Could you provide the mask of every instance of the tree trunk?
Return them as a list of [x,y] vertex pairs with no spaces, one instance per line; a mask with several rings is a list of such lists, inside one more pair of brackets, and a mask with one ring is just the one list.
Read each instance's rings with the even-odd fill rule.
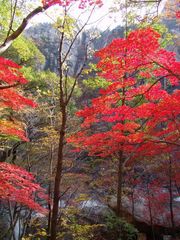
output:
[[174,218],[173,203],[173,196],[172,181],[172,164],[171,157],[169,157],[169,195],[170,199],[169,203],[170,213],[171,219],[171,223],[173,235],[175,238],[175,225]]
[[[123,156],[123,143],[121,146],[121,151],[120,149],[118,156],[119,154],[118,159],[118,184],[117,188],[118,186],[117,193],[117,216],[122,217],[122,189],[123,173],[123,165],[124,161]],[[126,105],[125,104],[125,97],[124,99],[125,93],[125,89],[123,86],[122,91],[122,95],[123,97],[122,102],[122,106]],[[120,122],[123,124],[124,126],[124,120]],[[125,76],[124,81],[126,78]]]
[[58,208],[60,197],[60,186],[62,174],[63,155],[63,149],[65,132],[67,116],[66,118],[66,108],[65,106],[61,106],[62,121],[60,131],[59,145],[58,154],[58,160],[57,164],[55,180],[54,191],[53,208],[52,212],[51,225],[51,235],[50,239],[53,240],[55,240],[56,239],[57,225],[58,212]]
[[[52,144],[51,143],[50,152],[50,163],[49,168],[50,178],[48,188],[48,194],[49,200],[52,198],[52,179],[51,181],[53,172],[52,170],[53,156],[54,149]],[[48,205],[48,212],[49,210],[48,219],[48,225],[47,230],[48,236],[50,235],[51,225],[51,215],[52,213],[51,210],[52,212],[51,208],[51,204],[49,201]]]
[[148,202],[149,214],[151,227],[152,235],[153,240],[155,240],[154,224],[153,221],[152,208],[150,198],[149,186],[147,182],[147,188],[148,198]]
[[134,222],[135,219],[135,205],[134,192],[134,187],[133,185],[132,196],[131,194],[132,204],[132,218]]
[[118,168],[118,184],[117,188],[118,186],[117,193],[117,207],[116,212],[117,210],[117,216],[122,217],[122,188],[123,172],[123,151],[120,151],[119,155]]

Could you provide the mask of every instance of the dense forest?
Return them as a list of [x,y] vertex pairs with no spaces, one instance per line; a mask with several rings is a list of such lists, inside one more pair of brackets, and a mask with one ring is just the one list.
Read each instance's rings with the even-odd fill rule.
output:
[[0,0],[0,240],[123,240],[180,240],[180,125],[179,121],[180,111],[180,64],[179,25],[180,13],[178,0],[32,0]]

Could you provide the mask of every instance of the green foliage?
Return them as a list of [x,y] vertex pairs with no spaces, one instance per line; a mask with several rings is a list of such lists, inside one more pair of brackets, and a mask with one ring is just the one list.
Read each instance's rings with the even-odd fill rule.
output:
[[[68,76],[66,82],[67,80],[67,90],[68,94],[69,94],[74,83],[75,79],[72,77]],[[77,83],[76,84],[76,85],[74,89],[73,95],[76,97],[80,97],[82,93],[81,88],[80,89]]]
[[53,26],[54,26],[54,28],[58,29],[62,34],[62,31],[67,39],[71,39],[73,38],[76,27],[76,26],[75,22],[76,23],[75,19],[74,19],[71,17],[67,15],[66,16],[58,17],[57,21],[56,22]]
[[[38,95],[40,101],[51,102],[52,98],[56,98],[57,101],[59,98],[59,77],[57,74],[50,71],[37,71],[34,69],[30,67],[24,67],[23,66],[22,71],[24,75],[29,81],[29,82],[26,87],[26,90],[30,90],[31,92],[32,93]],[[73,77],[68,76],[65,82],[66,85],[67,95],[69,95],[75,80]],[[82,92],[80,87],[76,84],[74,91],[74,97],[78,97],[81,96]],[[76,107],[75,106],[71,101],[72,105],[71,108],[72,108]]]
[[87,77],[88,78],[83,80],[83,84],[87,87],[93,90],[100,88],[105,88],[110,84],[103,78],[98,76],[96,73],[99,71],[96,65],[97,64],[90,63],[89,66],[89,68],[83,70],[83,74],[87,76]]
[[0,36],[2,39],[2,34],[3,34],[7,26],[8,26],[7,19],[9,19],[9,13],[10,5],[8,1],[0,0],[0,30],[1,28]]
[[[22,20],[23,16],[23,12],[25,7],[28,3],[28,1],[17,1],[17,6],[16,6],[14,18],[12,23],[11,23],[12,10],[14,10],[15,1],[5,0],[0,0],[0,43],[4,42],[5,39],[10,28],[10,34],[17,28]],[[13,25],[10,27],[11,24]],[[12,4],[12,9],[11,7]],[[29,8],[28,9],[29,11]]]
[[58,233],[58,239],[64,239],[65,236],[70,236],[75,240],[93,240],[95,236],[95,232],[102,226],[99,224],[89,224],[85,222],[84,222],[78,217],[79,211],[77,208],[73,207],[69,207],[69,208],[65,210],[61,220],[61,232]]
[[0,149],[5,149],[7,147],[7,143],[5,146],[2,146],[3,141],[7,141],[7,139],[10,143],[10,141],[15,142],[13,141],[17,142],[15,141],[20,141],[20,139],[18,137],[14,136],[7,135],[3,134],[0,135],[0,140],[1,144],[0,145]]
[[96,76],[97,77],[91,77],[86,80],[83,81],[83,83],[85,86],[94,90],[100,88],[104,88],[108,86],[109,84],[106,80],[100,77]]
[[[11,18],[11,4],[9,0],[0,0],[0,43],[2,39],[3,42],[5,36],[6,38],[7,32],[9,29]],[[18,25],[17,26],[18,19],[21,15],[22,9],[20,12],[20,8],[17,6],[15,14],[15,21],[13,21],[12,28],[13,29],[17,27]]]
[[[31,67],[24,67],[23,66],[22,71],[24,75],[29,81],[28,86],[27,84],[28,89],[36,89],[36,91],[39,91],[45,94],[46,91],[49,91],[47,90],[52,88],[50,88],[51,85],[55,87],[54,85],[56,85],[56,89],[58,84],[59,78],[55,73],[48,71],[37,71]],[[49,84],[49,88],[48,87]]]
[[76,202],[79,202],[88,201],[89,197],[87,194],[84,194],[83,193],[79,194],[80,195],[76,198]]
[[26,236],[21,239],[23,240],[34,240],[34,239],[38,240],[47,239],[47,233],[46,229],[42,228],[38,225],[37,226],[33,225],[33,228],[37,227],[36,230],[37,231],[33,234],[29,234]]
[[[166,48],[168,46],[173,44],[173,40],[175,36],[169,32],[168,28],[163,24],[158,21],[154,21],[154,22],[150,24],[150,26],[162,36],[160,44],[161,44],[161,47]],[[149,26],[149,23],[148,22],[144,22],[139,25],[140,28],[144,28],[148,26]]]
[[70,230],[72,233],[73,238],[77,240],[86,240],[93,239],[94,234],[93,233],[94,228],[96,228],[96,225],[94,225],[84,224],[84,225],[76,223],[77,222],[73,222],[75,223],[70,225]]
[[110,235],[111,236],[111,240],[117,240],[115,239],[122,240],[136,240],[137,238],[138,231],[137,230],[132,224],[128,223],[123,219],[118,218],[115,214],[109,214],[106,218],[106,222],[105,224],[107,228],[108,232]]
[[[44,64],[45,62],[45,58],[43,54],[41,53],[32,40],[26,38],[25,36],[21,35],[21,36],[17,38],[3,55],[5,57],[9,58],[17,63],[21,65],[26,65],[34,67],[39,67],[40,64]],[[12,11],[14,11],[14,7],[15,1],[6,0],[0,0],[0,43],[3,43],[8,35],[12,34],[13,30],[17,29],[17,28],[22,20],[23,14],[22,6],[24,8],[27,2],[25,1],[18,1],[16,6],[14,18],[12,20]]]
[[163,24],[156,22],[158,23],[154,23],[152,27],[158,32],[160,33],[162,37],[161,40],[161,45],[164,49],[165,48],[168,46],[173,44],[173,40],[174,38],[173,34],[170,33],[167,27]]
[[17,63],[21,65],[24,65],[33,67],[38,69],[42,64],[43,66],[45,62],[45,58],[44,56],[36,46],[34,42],[31,40],[23,36],[22,36],[18,38],[13,42],[11,47],[3,54],[4,56],[13,60]]

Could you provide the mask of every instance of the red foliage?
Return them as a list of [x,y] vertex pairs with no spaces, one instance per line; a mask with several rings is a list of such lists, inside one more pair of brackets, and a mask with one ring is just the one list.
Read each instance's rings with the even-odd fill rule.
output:
[[0,163],[0,199],[4,200],[8,200],[13,202],[17,202],[34,210],[44,213],[46,213],[46,210],[37,203],[34,200],[35,196],[42,198],[46,198],[46,194],[45,196],[44,191],[39,184],[33,182],[35,181],[34,176],[30,173],[21,168],[11,164],[5,163]]
[[[109,86],[100,90],[100,96],[92,100],[91,106],[86,107],[78,112],[77,115],[83,118],[80,131],[68,138],[68,142],[73,143],[76,147],[89,151],[89,155],[97,155],[102,157],[117,156],[120,151],[123,155],[124,159],[123,166],[132,166],[136,161],[140,164],[144,163],[145,167],[149,163],[148,168],[150,168],[153,161],[156,168],[163,159],[163,163],[156,172],[155,166],[151,174],[159,180],[159,182],[150,182],[148,192],[146,192],[145,185],[142,180],[140,185],[135,177],[135,179],[131,176],[130,186],[132,189],[130,200],[135,201],[142,200],[141,208],[138,210],[142,212],[142,205],[145,212],[141,218],[149,223],[148,205],[151,203],[153,222],[157,224],[162,224],[167,225],[170,214],[170,210],[167,206],[170,201],[170,195],[168,190],[170,178],[173,182],[173,188],[178,183],[176,159],[178,159],[176,155],[180,137],[178,117],[180,113],[180,91],[176,89],[170,94],[163,88],[162,81],[166,81],[169,86],[173,87],[179,85],[180,73],[180,64],[176,61],[174,53],[161,48],[159,43],[160,35],[150,28],[132,31],[126,39],[115,39],[107,46],[96,53],[99,60],[97,65],[100,70],[100,76],[105,78],[109,82]],[[172,176],[169,177],[168,156],[173,158],[173,163],[171,171]],[[173,198],[178,193],[173,192]]]
[[0,125],[1,129],[0,130],[0,134],[5,135],[11,136],[15,136],[24,141],[29,141],[27,137],[26,138],[24,130],[22,130],[21,126],[20,126],[16,123],[14,123],[10,121],[4,120],[0,120]]
[[[17,64],[10,60],[0,57],[0,83],[1,88],[2,86],[18,84],[25,84],[28,82],[23,76],[21,72],[19,71],[21,67]],[[9,88],[4,88],[6,89],[0,89],[1,93],[0,98],[0,106],[7,106],[12,108],[13,109],[17,110],[25,106],[28,106],[35,107],[36,105],[33,101],[24,97],[16,91]]]
[[12,61],[8,59],[6,59],[2,57],[0,57],[0,77],[1,81],[3,81],[9,84],[13,84],[18,82],[22,84],[28,83],[27,82],[27,81],[22,75],[19,71],[19,70],[21,67],[19,65]]
[[[42,0],[42,2],[43,6],[47,6],[46,5],[50,6],[58,4],[59,5],[64,7],[68,6],[72,3],[77,2],[77,0]],[[102,0],[79,0],[79,8],[83,9],[86,8],[89,4],[90,6],[92,5],[96,5],[100,7],[102,6],[103,2]]]
[[[23,108],[26,106],[35,107],[36,105],[33,101],[27,98],[22,95],[16,90],[14,88],[18,85],[27,83],[27,80],[25,79],[20,71],[21,67],[12,61],[4,58],[0,57],[0,108],[4,109],[9,108],[13,109],[14,110],[18,110]],[[1,118],[0,123],[1,128],[0,129],[0,134],[11,135],[12,135],[16,136],[25,141],[29,140],[25,137],[25,136],[24,132],[18,124],[11,122]]]
[[[34,176],[21,168],[11,164],[5,163],[0,163],[0,199],[14,202],[18,202],[19,204],[24,205],[32,209],[45,213],[47,211],[34,201],[35,195],[41,198],[45,198],[44,190],[40,186],[39,184],[34,183]],[[33,101],[23,96],[13,89],[16,85],[23,84],[27,83],[27,80],[24,78],[19,70],[20,66],[13,62],[4,58],[0,57],[0,107],[3,111],[8,108],[15,110],[18,110],[26,106],[36,107],[36,105]],[[0,135],[15,136],[24,141],[28,141],[23,130],[21,128],[14,120],[12,121],[8,120],[2,115],[0,122]]]
[[[179,136],[177,129],[177,121],[175,120],[180,112],[180,107],[178,103],[180,97],[179,91],[175,91],[171,94],[163,89],[160,82],[164,78],[172,85],[177,85],[180,74],[180,65],[176,60],[173,53],[161,48],[159,43],[160,35],[151,28],[133,30],[126,39],[115,39],[107,46],[96,53],[96,55],[99,59],[97,66],[101,70],[100,75],[111,83],[106,89],[100,90],[100,97],[93,99],[90,107],[86,107],[77,113],[78,117],[83,117],[83,122],[81,126],[81,130],[69,138],[68,141],[83,149],[88,150],[90,155],[108,156],[123,150],[126,156],[130,155],[131,159],[136,157],[153,156],[156,154],[162,154],[163,151],[169,151],[175,146],[171,143],[176,143]],[[166,122],[165,127],[159,127]],[[91,128],[96,129],[94,132]]]
[[176,14],[176,18],[179,19],[180,17],[180,11],[177,11]]

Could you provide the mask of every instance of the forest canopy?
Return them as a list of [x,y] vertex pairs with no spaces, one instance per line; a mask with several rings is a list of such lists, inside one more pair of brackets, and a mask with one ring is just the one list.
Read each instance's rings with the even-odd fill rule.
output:
[[[0,183],[0,238],[17,240],[44,239],[106,240],[129,239],[151,239],[156,240],[165,239],[167,234],[170,239],[180,239],[180,194],[179,136],[180,95],[179,86],[180,74],[178,29],[179,19],[178,0],[164,2],[163,0],[143,1],[120,0],[116,1],[90,0],[44,0],[40,1],[0,0]],[[32,24],[32,20],[37,18],[40,23]],[[51,21],[44,22],[44,17]],[[103,24],[103,30],[98,28]]]

